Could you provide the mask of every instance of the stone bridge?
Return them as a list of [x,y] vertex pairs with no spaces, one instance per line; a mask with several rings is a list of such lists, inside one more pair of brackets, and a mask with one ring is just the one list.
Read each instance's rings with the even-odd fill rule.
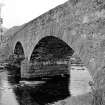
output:
[[[31,21],[27,23],[20,26],[19,27],[16,32],[12,33],[12,36],[8,43],[10,49],[10,53],[14,53],[14,51],[18,43],[23,49],[25,61],[26,63],[27,61],[27,67],[31,59],[32,53],[33,53],[35,48],[41,40],[49,38],[54,39],[59,43],[59,41],[60,41],[70,47],[81,59],[85,65],[87,67],[88,67],[89,72],[93,78],[93,79],[98,87],[103,86],[105,83],[104,67],[105,61],[105,4],[104,0],[70,0],[60,5]],[[25,67],[21,66],[21,70]]]

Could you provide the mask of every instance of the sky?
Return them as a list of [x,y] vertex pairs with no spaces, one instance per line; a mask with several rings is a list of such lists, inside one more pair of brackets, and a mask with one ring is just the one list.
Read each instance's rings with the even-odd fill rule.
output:
[[1,16],[3,19],[3,25],[1,26],[8,28],[12,28],[10,27],[21,25],[28,22],[29,21],[36,18],[37,17],[44,13],[60,4],[61,4],[67,1],[68,0],[0,0],[0,3],[4,4],[4,6],[2,6],[1,12]]

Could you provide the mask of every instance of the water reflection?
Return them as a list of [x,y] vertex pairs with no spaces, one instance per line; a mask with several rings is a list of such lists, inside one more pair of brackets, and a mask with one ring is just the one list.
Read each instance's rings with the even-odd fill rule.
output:
[[[86,67],[83,68],[86,70],[82,70],[81,71],[82,67],[76,67],[73,69],[71,69],[71,81],[70,90],[72,95],[74,96],[81,95],[87,93],[91,91],[91,88],[88,83],[89,81],[93,81],[92,78],[89,73]],[[79,69],[81,70],[78,70]]]
[[[61,78],[62,77],[57,76],[43,82],[41,81],[31,81],[30,84],[26,85],[21,85],[19,81],[21,80],[20,75],[20,71],[18,69],[12,70],[12,69],[10,70],[6,70],[1,73],[0,78],[1,83],[0,86],[3,90],[0,90],[1,94],[1,98],[0,98],[2,102],[0,105],[45,105],[45,104],[54,102],[60,100],[64,99],[69,96],[70,96],[68,88],[69,76],[70,75],[66,75]],[[34,83],[36,84],[33,84]]]
[[[71,82],[69,85],[69,75],[65,75],[61,78],[62,77],[57,76],[45,81],[26,81],[26,83],[28,84],[24,85],[18,81],[21,81],[20,74],[20,70],[18,69],[7,69],[9,70],[4,70],[4,71],[0,73],[0,105],[44,105],[48,103],[50,103],[67,98],[67,97],[70,96],[69,90],[74,95],[84,94],[85,93],[89,91],[89,87],[88,87],[87,83],[90,79],[86,71],[79,71],[75,70],[71,71],[71,79],[70,77]],[[70,88],[70,90],[67,88],[71,87]]]
[[17,101],[14,93],[11,86],[8,81],[7,78],[8,80],[7,76],[7,72],[6,71],[1,73],[0,74],[0,80],[1,82],[0,87],[1,91],[0,89],[1,94],[0,101],[1,104],[0,105],[19,105]]
[[7,74],[8,82],[12,85],[20,84],[19,83],[20,79],[21,81],[21,76],[20,69],[15,68],[13,69],[6,69],[8,73]]
[[60,77],[58,81],[58,76],[56,79],[56,77],[52,80],[46,81],[46,83],[34,86],[23,86],[15,87],[14,90],[15,95],[16,94],[18,102],[19,100],[20,105],[25,105],[25,103],[28,103],[28,105],[35,105],[37,103],[41,105],[45,105],[45,104],[54,102],[55,101],[61,100],[67,97],[68,95],[69,97],[69,92],[66,86],[67,81],[65,82],[63,81],[66,81],[62,79],[61,81]]

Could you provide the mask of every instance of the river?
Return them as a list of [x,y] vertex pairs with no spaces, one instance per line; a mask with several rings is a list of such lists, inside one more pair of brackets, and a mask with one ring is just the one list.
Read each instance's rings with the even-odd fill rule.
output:
[[84,94],[89,92],[90,90],[91,92],[91,88],[88,83],[90,81],[92,81],[92,78],[89,73],[86,67],[83,67],[85,70],[79,70],[77,69],[82,69],[82,67],[78,67],[74,67],[74,69],[71,69],[71,84],[69,88],[71,92],[72,95],[75,96]]
[[[17,72],[13,72],[16,70],[12,71],[14,70],[1,70],[0,73],[0,105],[45,105],[40,102],[43,102],[46,100],[43,101],[43,98],[45,98],[47,100],[49,98],[50,101],[49,95],[47,98],[46,96],[45,93],[43,97],[38,97],[39,96],[37,90],[40,90],[40,86],[43,85],[44,81],[35,81],[31,82],[25,81],[29,84],[31,84],[31,86],[25,86],[27,85],[23,86],[22,84],[19,84],[20,77],[18,75],[17,77]],[[90,88],[87,81],[92,80],[87,70],[76,70],[79,68],[75,68],[74,70],[72,69],[70,73],[71,73],[71,76],[69,90],[73,96],[84,94],[92,90]],[[33,86],[33,82],[37,84]],[[53,86],[53,84],[50,84],[50,86]],[[49,92],[52,94],[51,92],[53,91]],[[55,97],[50,97],[53,98]]]

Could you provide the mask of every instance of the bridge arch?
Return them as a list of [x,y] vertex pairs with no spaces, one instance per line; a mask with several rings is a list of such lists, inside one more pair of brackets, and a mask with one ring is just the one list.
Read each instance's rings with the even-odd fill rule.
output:
[[[55,36],[44,36],[46,37],[42,37],[34,47],[34,49],[32,51],[30,58],[30,62],[32,62],[34,60],[39,60],[37,59],[45,60],[57,58],[59,59],[62,58],[66,58],[66,56],[72,56],[74,52],[74,51],[67,43]],[[49,56],[48,54],[49,52]],[[38,55],[39,54],[41,55]]]
[[[66,97],[70,95],[69,89],[67,88],[69,88],[70,76],[68,65],[69,61],[69,57],[70,57],[74,54],[74,50],[65,42],[59,38],[55,36],[44,36],[46,37],[42,37],[35,45],[33,49],[30,57],[30,62],[34,65],[31,69],[33,73],[33,70],[36,76],[37,72],[39,71],[35,69],[37,68],[41,68],[39,69],[40,73],[39,77],[42,76],[42,80],[44,78],[51,78],[47,80],[49,82],[47,82],[48,84],[51,83],[57,88],[51,91],[53,91],[58,89],[60,91],[59,89],[63,90],[59,93],[61,94],[60,96],[61,98]],[[51,89],[53,88],[51,87],[50,87]],[[56,81],[55,83],[53,82]],[[36,63],[36,67],[35,65]],[[60,85],[57,85],[58,84]]]
[[[46,37],[42,37],[34,47],[34,48],[31,54],[30,61],[30,62],[34,63],[34,61],[38,61],[39,59],[39,63],[41,59],[41,61],[45,61],[53,59],[53,62],[55,59],[55,62],[58,57],[58,62],[60,58],[62,61],[62,59],[66,60],[66,58],[68,58],[67,60],[70,60],[70,58],[73,54],[74,55],[75,52],[74,51],[66,42],[55,36],[44,36]],[[92,76],[89,70],[87,70],[90,75],[91,78]],[[70,81],[71,77],[70,79],[69,77],[69,83]],[[40,54],[42,55],[37,55]],[[47,63],[49,63],[48,61]]]
[[21,62],[21,61],[25,59],[25,55],[24,48],[21,42],[19,41],[17,41],[14,47],[13,52],[14,59],[18,60],[19,62],[20,64]]
[[23,55],[25,59],[25,53],[24,48],[21,42],[19,41],[17,41],[14,47],[13,52],[15,54],[19,56],[19,55]]
[[19,41],[17,41],[14,48],[13,53],[18,54],[24,54],[24,48],[21,42]]
[[[70,60],[70,56],[75,55],[76,52],[74,50],[70,45],[70,44],[59,38],[55,36],[44,36],[46,37],[42,37],[37,43],[34,47],[34,49],[33,49],[30,57],[30,61],[31,63],[34,59],[35,57],[36,61],[39,56],[37,55],[39,50],[40,50],[40,49],[41,47],[39,46],[41,46],[45,48],[45,49],[41,49],[42,50],[44,50],[41,52],[45,51],[47,47],[48,48],[47,51],[49,48],[50,45],[50,51],[51,49],[52,48],[57,50],[58,49],[54,48],[55,45],[55,47],[59,46],[58,47],[62,47],[63,49],[62,50],[59,48],[57,52],[55,52],[55,50],[53,50],[51,51],[59,55],[58,56],[59,56],[62,58],[60,59],[65,58],[65,60],[67,56],[68,56]],[[91,76],[93,80],[93,77],[89,69],[90,68],[87,68],[88,74],[89,72],[90,78]],[[45,52],[45,56],[47,60],[48,58],[47,57],[47,53],[48,53],[50,52]],[[61,57],[60,55],[67,55],[65,57],[63,56]],[[60,58],[56,56],[58,55],[53,55],[57,57],[54,58]],[[80,58],[81,59],[80,55],[76,55]],[[53,57],[51,58],[49,59],[53,59]],[[54,46],[52,46],[53,44]],[[51,55],[49,56],[51,57]],[[43,60],[45,60],[44,58]],[[60,46],[59,45],[60,43]],[[84,65],[84,62],[83,63]]]

